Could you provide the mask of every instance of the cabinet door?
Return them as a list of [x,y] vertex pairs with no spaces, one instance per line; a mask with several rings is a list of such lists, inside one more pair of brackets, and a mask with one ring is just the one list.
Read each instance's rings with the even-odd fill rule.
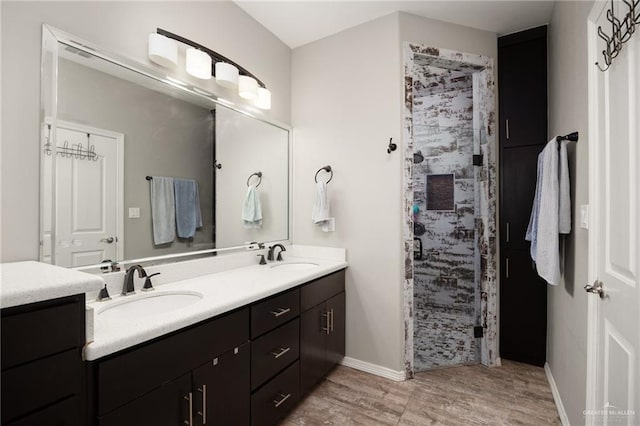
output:
[[248,342],[235,349],[227,352],[193,371],[194,393],[194,425],[248,425],[250,421],[250,343]]
[[163,385],[155,390],[105,415],[98,420],[99,426],[139,426],[143,425],[164,426],[172,426],[190,424],[190,406],[189,395],[191,394],[191,404],[196,396],[191,393],[191,375],[190,373]]
[[326,304],[324,303],[308,310],[302,313],[300,320],[300,375],[301,391],[303,394],[307,392],[323,377],[324,373],[328,370],[326,350],[327,323]]
[[326,301],[326,309],[329,315],[329,333],[326,338],[327,340],[327,368],[331,368],[342,360],[345,354],[345,315],[346,311],[345,302],[345,293],[343,292]]
[[517,251],[513,250],[505,253],[505,261],[502,265],[502,269],[500,289],[500,351],[502,358],[536,365],[543,366],[546,359],[546,332],[547,314],[546,310],[547,292],[547,284],[535,272],[529,253],[525,251]]

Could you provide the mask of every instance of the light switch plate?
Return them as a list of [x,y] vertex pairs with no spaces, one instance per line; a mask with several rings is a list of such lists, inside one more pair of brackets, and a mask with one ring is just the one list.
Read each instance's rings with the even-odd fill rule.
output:
[[131,219],[135,219],[140,218],[140,208],[134,207],[130,207],[128,217]]
[[589,206],[587,205],[581,205],[580,208],[580,227],[583,229],[588,229],[589,227]]

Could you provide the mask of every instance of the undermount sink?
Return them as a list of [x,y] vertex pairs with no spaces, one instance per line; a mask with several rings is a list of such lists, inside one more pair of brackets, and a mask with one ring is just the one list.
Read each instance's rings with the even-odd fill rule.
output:
[[197,302],[203,298],[202,294],[190,291],[165,291],[161,292],[154,292],[138,296],[127,296],[116,302],[99,310],[97,314],[102,320],[115,319],[123,319],[157,315],[184,308]]
[[276,268],[280,271],[303,271],[316,268],[319,266],[317,263],[307,262],[288,262],[286,263],[279,263],[271,266],[271,268]]

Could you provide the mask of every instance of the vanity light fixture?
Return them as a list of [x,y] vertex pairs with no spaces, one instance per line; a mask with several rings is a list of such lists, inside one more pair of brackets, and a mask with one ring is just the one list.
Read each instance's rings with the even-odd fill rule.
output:
[[257,99],[258,93],[258,85],[257,81],[253,77],[247,76],[239,76],[239,82],[238,89],[240,98],[241,97],[249,100],[253,100]]
[[[271,109],[271,92],[267,89],[265,84],[244,68],[220,54],[190,40],[157,27],[156,33],[149,35],[149,58],[160,65],[165,66],[164,64],[177,63],[177,47],[174,40],[189,46],[186,52],[186,72],[195,77],[207,80],[214,76],[217,84],[222,87],[233,89],[237,88],[240,97],[252,101],[255,106],[261,109]],[[176,47],[175,60],[168,60],[161,55],[157,54],[156,40],[169,41]],[[154,53],[152,54],[152,43]]]
[[178,47],[175,41],[162,35],[155,33],[150,33],[148,39],[148,56],[150,60],[166,68],[172,68],[177,65],[178,55]]
[[186,51],[186,69],[187,73],[197,78],[205,80],[211,79],[212,73],[211,75],[212,59],[208,54],[195,48],[188,48]]
[[217,62],[215,65],[215,69],[216,83],[221,86],[228,88],[234,88],[238,87],[239,81],[239,72],[238,68],[231,64],[224,62]]

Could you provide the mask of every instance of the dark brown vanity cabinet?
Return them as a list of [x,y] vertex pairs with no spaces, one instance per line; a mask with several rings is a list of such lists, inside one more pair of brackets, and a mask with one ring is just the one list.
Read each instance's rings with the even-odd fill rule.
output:
[[[302,396],[301,380],[305,380],[308,389],[325,375],[344,355],[344,316],[345,312],[344,271],[340,271],[257,302],[237,310],[91,362],[88,367],[90,425],[102,426],[239,425],[272,426],[292,410]],[[309,326],[312,311],[315,319],[314,327]]]
[[85,295],[76,295],[3,309],[1,313],[1,411],[2,425],[23,426],[63,425],[68,426],[83,425],[87,423],[84,419],[85,395],[83,390],[84,366],[82,359],[82,349],[85,343]]
[[244,308],[113,355],[89,363],[89,380],[92,408],[91,423],[101,426],[168,425],[249,424],[250,390],[249,376],[250,366],[249,323],[249,308]]
[[341,361],[345,353],[345,313],[346,315],[344,284],[344,271],[340,271],[305,285],[301,288],[301,296],[300,367],[300,381],[302,394],[309,392],[319,380],[327,374],[331,368]]

